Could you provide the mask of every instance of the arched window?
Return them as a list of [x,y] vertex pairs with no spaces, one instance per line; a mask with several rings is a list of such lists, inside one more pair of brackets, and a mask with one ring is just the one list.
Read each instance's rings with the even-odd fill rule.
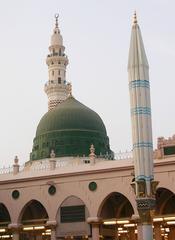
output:
[[58,80],[58,84],[61,84],[61,78],[59,76]]

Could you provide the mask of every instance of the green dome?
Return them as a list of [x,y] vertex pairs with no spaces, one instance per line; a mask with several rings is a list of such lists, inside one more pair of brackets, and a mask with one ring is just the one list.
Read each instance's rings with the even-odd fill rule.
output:
[[106,129],[104,124],[98,114],[78,101],[74,97],[70,97],[62,103],[57,107],[49,111],[44,115],[40,121],[36,132],[36,136],[34,140],[32,152],[30,157],[32,161],[33,160],[48,158],[53,148],[57,157],[66,156],[84,156],[82,155],[89,156],[89,149],[91,144],[94,144],[95,150],[96,155],[107,155],[105,154],[111,155],[112,153],[109,146],[109,140],[106,133]]

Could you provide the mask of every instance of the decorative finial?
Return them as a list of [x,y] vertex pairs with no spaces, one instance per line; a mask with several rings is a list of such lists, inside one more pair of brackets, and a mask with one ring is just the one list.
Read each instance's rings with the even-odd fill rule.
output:
[[50,154],[50,158],[55,158],[56,155],[55,154],[54,150],[52,149]]
[[95,149],[93,144],[91,144],[90,149],[90,153],[93,154],[95,153]]
[[15,156],[14,160],[14,164],[18,164],[19,161],[18,156]]
[[58,20],[59,14],[57,12],[55,15],[55,21],[56,19],[55,26],[57,29],[58,27]]
[[72,96],[72,84],[70,82],[66,85],[68,85],[68,95],[71,96]]
[[91,165],[95,164],[95,156],[96,158],[95,152],[95,148],[93,144],[91,144],[90,148],[90,152],[89,156],[91,164]]
[[135,10],[133,18],[133,25],[136,25],[137,23],[137,14]]

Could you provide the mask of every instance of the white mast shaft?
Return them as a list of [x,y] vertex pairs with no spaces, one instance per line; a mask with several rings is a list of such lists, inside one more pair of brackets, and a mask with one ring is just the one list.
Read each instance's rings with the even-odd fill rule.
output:
[[137,23],[133,25],[132,31],[129,56],[128,69],[129,82],[130,98],[131,111],[132,131],[133,146],[133,150],[135,169],[135,174],[136,180],[143,179],[149,181],[153,179],[153,161],[152,157],[153,155],[152,132],[151,111],[150,96],[149,73],[149,69],[147,60],[142,39],[140,30]]

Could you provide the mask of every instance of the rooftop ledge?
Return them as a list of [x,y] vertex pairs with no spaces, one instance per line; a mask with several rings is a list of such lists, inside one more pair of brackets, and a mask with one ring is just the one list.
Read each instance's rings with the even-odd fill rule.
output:
[[[121,153],[115,154],[115,160],[109,160],[105,158],[94,158],[93,160],[89,157],[69,157],[51,158],[33,161],[27,161],[24,165],[19,166],[17,158],[15,162],[12,167],[4,167],[0,169],[0,182],[5,181],[10,181],[36,177],[44,177],[58,175],[62,176],[65,175],[71,175],[84,174],[84,172],[89,173],[103,172],[110,171],[119,171],[123,170],[133,172],[134,169],[133,162],[132,152],[127,152],[123,153],[119,152]],[[169,157],[162,159],[154,159],[154,166],[175,165],[175,156]]]

